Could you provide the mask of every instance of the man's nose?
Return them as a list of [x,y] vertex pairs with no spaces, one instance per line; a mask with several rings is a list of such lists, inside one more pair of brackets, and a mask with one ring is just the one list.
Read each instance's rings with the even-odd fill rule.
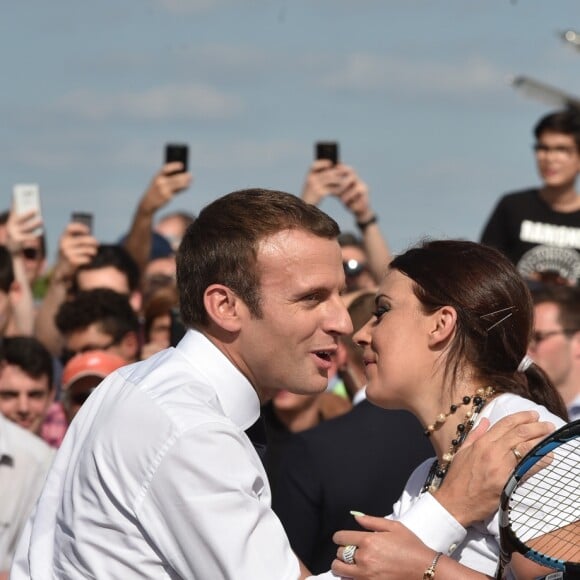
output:
[[19,396],[18,401],[18,412],[21,414],[27,414],[29,411],[29,400],[28,395],[24,394]]
[[339,299],[335,307],[334,317],[335,319],[334,325],[337,333],[343,335],[350,335],[353,331],[353,327],[351,318],[343,302],[342,298]]

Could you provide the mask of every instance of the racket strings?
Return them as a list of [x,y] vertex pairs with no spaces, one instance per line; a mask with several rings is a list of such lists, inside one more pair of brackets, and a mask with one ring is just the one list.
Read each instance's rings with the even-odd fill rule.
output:
[[531,548],[549,557],[569,561],[580,561],[580,462],[580,439],[576,438],[565,442],[535,464],[530,471],[532,475],[522,477],[511,496],[509,508],[510,526],[517,537]]

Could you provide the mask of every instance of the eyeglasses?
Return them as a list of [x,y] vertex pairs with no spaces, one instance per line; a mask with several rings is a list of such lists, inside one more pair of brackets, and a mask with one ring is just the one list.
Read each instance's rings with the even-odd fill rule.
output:
[[578,331],[578,329],[561,329],[563,330],[543,331],[545,332],[539,331],[532,332],[531,343],[536,345],[542,342],[548,338],[552,336],[564,334],[565,335],[570,335]]
[[578,148],[571,146],[557,146],[551,147],[547,145],[541,143],[537,143],[533,145],[534,152],[539,155],[546,155],[552,152],[555,156],[562,157],[571,157],[573,154],[578,152]]

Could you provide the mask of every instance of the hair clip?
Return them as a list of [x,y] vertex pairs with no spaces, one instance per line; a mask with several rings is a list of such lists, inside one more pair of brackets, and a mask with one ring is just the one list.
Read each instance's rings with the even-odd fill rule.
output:
[[528,356],[529,355],[524,355],[517,368],[517,372],[520,372],[525,373],[528,368],[534,363],[533,359]]
[[515,310],[515,306],[511,306],[509,307],[503,308],[487,314],[481,315],[480,318],[486,320],[496,315],[509,311],[507,314],[486,329],[487,333],[488,332],[495,327],[503,322],[509,318],[513,315],[513,310]]

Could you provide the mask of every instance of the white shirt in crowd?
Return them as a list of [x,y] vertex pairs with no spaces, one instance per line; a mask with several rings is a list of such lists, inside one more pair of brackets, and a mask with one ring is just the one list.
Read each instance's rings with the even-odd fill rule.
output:
[[55,453],[41,438],[13,423],[0,414],[0,571],[9,570],[18,539],[24,527],[32,509],[40,493]]

